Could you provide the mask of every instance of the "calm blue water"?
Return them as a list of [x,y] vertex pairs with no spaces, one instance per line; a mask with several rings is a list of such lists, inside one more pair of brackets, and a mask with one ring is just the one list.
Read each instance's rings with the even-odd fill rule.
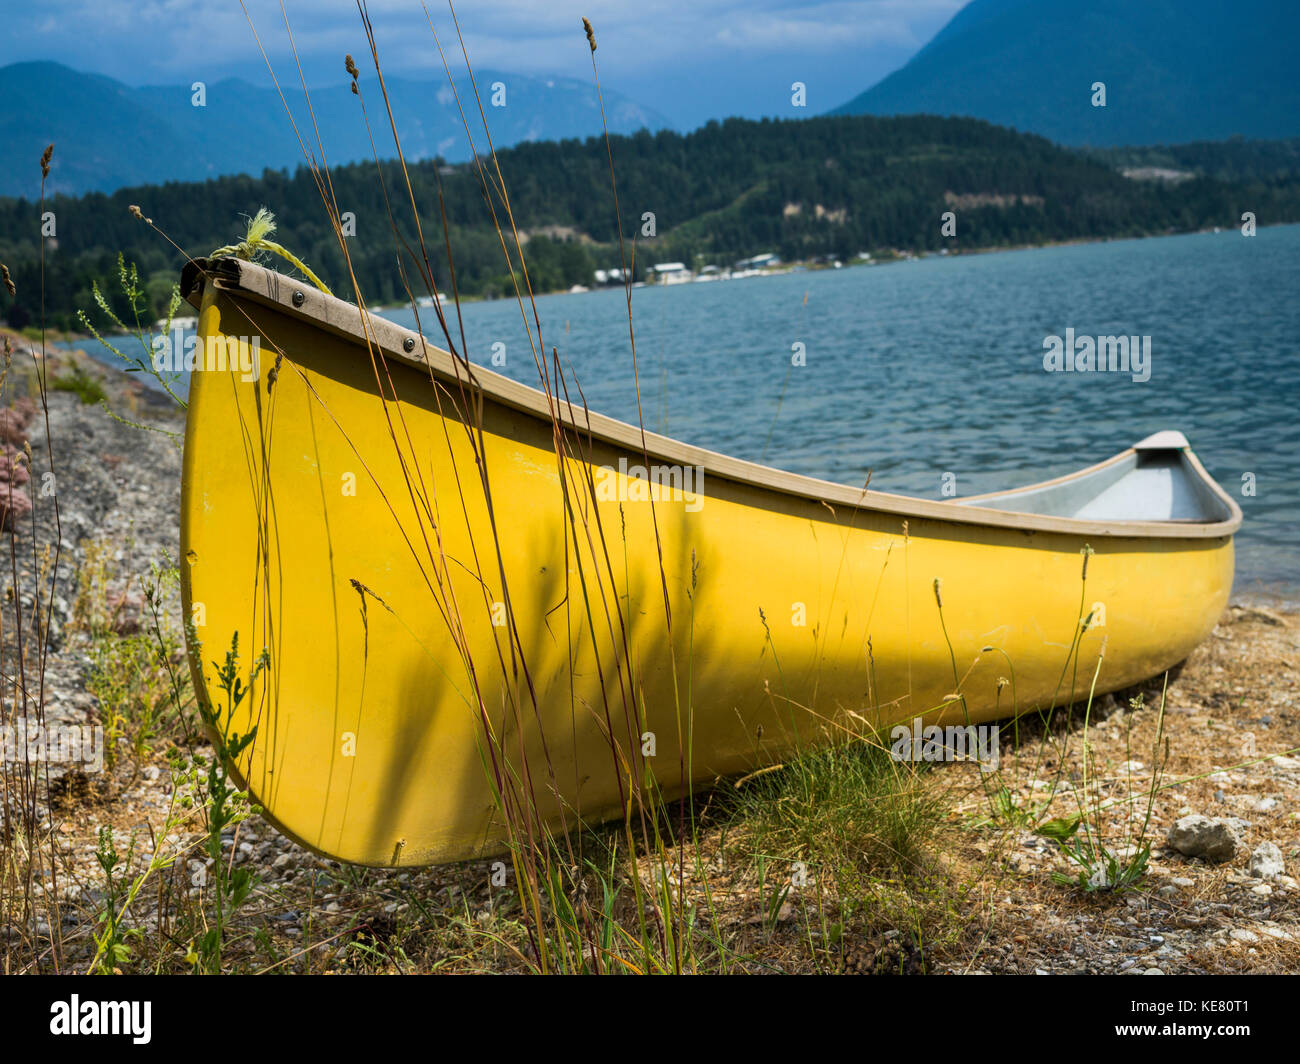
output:
[[[870,470],[872,488],[938,499],[944,472],[954,473],[960,496],[1025,484],[1089,465],[1162,428],[1182,429],[1206,467],[1242,505],[1246,520],[1239,540],[1237,592],[1300,596],[1300,226],[1266,228],[1250,239],[1236,231],[1032,250],[634,290],[633,306],[645,426],[702,446],[809,475],[860,486]],[[637,421],[624,293],[606,290],[537,299],[547,351],[557,347],[570,379],[579,381],[592,408],[624,420]],[[1152,351],[1150,381],[1136,384],[1127,373],[1048,373],[1043,370],[1043,338],[1070,328],[1078,335],[1150,335]],[[463,306],[470,357],[487,365],[495,342],[506,344],[506,374],[535,386],[538,380],[517,304],[503,301]],[[806,366],[790,366],[794,343],[806,345]],[[408,309],[384,311],[386,317],[413,326]],[[1255,474],[1256,495],[1242,495],[1243,473]],[[438,327],[429,310],[420,312],[427,332]]]

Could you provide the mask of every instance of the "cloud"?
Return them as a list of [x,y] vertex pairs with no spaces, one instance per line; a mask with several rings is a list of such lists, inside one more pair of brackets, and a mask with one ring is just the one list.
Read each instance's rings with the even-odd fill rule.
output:
[[[473,62],[519,70],[565,70],[577,64],[586,49],[580,19],[586,14],[595,24],[602,60],[638,70],[724,47],[735,53],[837,49],[849,42],[864,46],[888,43],[917,47],[933,29],[917,34],[917,24],[931,27],[960,8],[964,0],[828,0],[804,4],[795,0],[646,0],[631,6],[624,0],[473,0],[456,11]],[[246,0],[248,19],[238,3],[195,4],[185,0],[44,0],[39,11],[20,10],[8,50],[45,52],[40,58],[99,54],[106,64],[120,67],[101,71],[120,78],[126,65],[140,82],[211,67],[243,67],[260,59],[257,37],[274,62],[292,62],[293,54],[278,0]],[[292,36],[300,57],[316,71],[336,60],[342,81],[342,53],[364,54],[367,47],[359,16],[352,0],[285,0]],[[369,0],[368,9],[385,62],[403,66],[437,66],[437,50],[423,9],[416,0]],[[434,0],[427,9],[446,50],[460,58],[455,26],[447,8]]]
[[[639,0],[462,0],[456,11],[466,49],[476,69],[589,78],[591,61],[580,20],[587,15],[595,25],[601,78],[608,89],[627,92],[685,125],[729,114],[771,114],[791,75],[819,85],[818,107],[843,101],[907,60],[965,1],[951,0]],[[244,0],[248,15],[236,0],[196,4],[188,0],[45,0],[19,9],[10,16],[11,33],[0,47],[0,64],[22,59],[50,59],[134,84],[171,84],[236,76],[264,86],[269,83],[262,48],[282,85],[296,84],[299,62],[310,87],[344,82],[343,54],[352,53],[364,74],[373,70],[367,40],[353,0],[284,0],[290,29],[285,26],[279,0]],[[443,69],[430,19],[454,72],[465,67],[455,23],[443,0],[428,0],[428,17],[418,0],[369,0],[368,6],[384,71],[438,77]]]

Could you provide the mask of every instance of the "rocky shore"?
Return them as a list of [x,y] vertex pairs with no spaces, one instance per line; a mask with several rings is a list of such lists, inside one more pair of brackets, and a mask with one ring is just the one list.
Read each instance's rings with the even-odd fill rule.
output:
[[[113,371],[80,352],[49,351],[44,359],[35,356],[40,347],[12,333],[4,334],[12,351],[6,376],[8,407],[0,412],[0,433],[5,455],[30,455],[18,460],[13,493],[6,494],[5,466],[0,462],[0,500],[13,499],[4,527],[15,531],[18,597],[25,612],[49,616],[49,649],[45,679],[49,721],[76,721],[91,705],[85,689],[85,648],[66,638],[88,543],[112,544],[104,563],[117,571],[105,592],[123,614],[139,615],[139,578],[149,573],[151,564],[165,557],[175,561],[179,543],[180,478],[184,413],[169,398],[143,385],[137,376]],[[89,381],[95,392],[63,390],[69,382]],[[47,402],[42,408],[38,373],[43,362]],[[15,585],[14,575],[5,565],[6,596]]]
[[[953,790],[953,767],[933,773],[952,794],[936,868],[961,888],[962,906],[951,934],[915,942],[909,929],[869,915],[832,942],[800,928],[795,906],[764,920],[763,887],[750,860],[734,849],[744,830],[706,820],[697,847],[682,865],[678,889],[719,908],[743,961],[738,970],[859,972],[1161,974],[1300,971],[1300,616],[1233,605],[1209,638],[1170,679],[1162,718],[1157,687],[1148,687],[1140,707],[1109,696],[1094,712],[1087,749],[1072,741],[1061,765],[1043,764],[1041,743],[1032,738],[1002,752],[1009,802],[1025,808],[1052,786],[1060,790],[1052,815],[1071,813],[1090,774],[1117,811],[1136,793],[1151,848],[1146,874],[1132,890],[1087,892],[1062,885],[1051,873],[1075,871],[1054,841],[1026,825],[990,820],[977,778]],[[102,719],[100,700],[87,689],[98,649],[81,616],[91,593],[107,606],[111,630],[126,635],[141,627],[142,587],[156,564],[176,563],[183,415],[170,400],[75,353],[50,358],[45,381],[87,376],[102,390],[107,410],[93,389],[48,390],[48,428],[27,343],[13,336],[7,411],[0,425],[7,462],[0,483],[26,489],[33,508],[13,505],[11,565],[4,566],[5,603],[19,602],[25,617],[50,615],[41,699],[47,723],[90,724]],[[300,972],[521,969],[517,919],[494,886],[490,861],[408,872],[350,868],[308,853],[254,815],[225,834],[224,858],[252,872],[254,884],[230,952],[230,970]],[[96,854],[98,829],[108,827],[136,870],[164,849],[176,858],[155,877],[185,896],[201,891],[204,867],[199,823],[161,833],[176,786],[162,736],[143,757],[121,756],[97,775],[54,767],[38,811],[39,832],[57,858],[33,873],[35,903],[18,906],[12,886],[3,896],[10,910],[0,952],[9,971],[85,970],[107,890]],[[193,950],[161,888],[132,902],[129,923],[155,945],[117,966],[132,971],[147,952],[150,970],[185,970]],[[1118,851],[1133,828],[1126,811],[1110,824]],[[171,585],[165,607],[176,627],[180,604]],[[1079,736],[1077,716],[1060,726]]]

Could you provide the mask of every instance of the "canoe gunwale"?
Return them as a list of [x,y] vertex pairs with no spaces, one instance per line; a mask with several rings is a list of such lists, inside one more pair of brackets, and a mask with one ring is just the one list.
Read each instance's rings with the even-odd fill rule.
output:
[[[708,476],[807,500],[915,520],[1093,537],[1162,540],[1208,540],[1233,536],[1243,519],[1238,504],[1212,479],[1189,447],[1180,449],[1193,470],[1230,514],[1221,521],[1096,521],[1003,510],[916,498],[859,488],[799,475],[714,452],[596,413],[556,403],[565,428],[657,462],[702,468]],[[375,345],[387,358],[433,374],[441,381],[456,388],[467,385],[466,361],[431,343],[420,334],[316,289],[308,284],[238,258],[190,259],[182,272],[181,295],[199,308],[205,283],[303,321],[366,348]],[[468,366],[468,385],[481,396],[548,422],[552,421],[552,406],[543,392],[480,366]],[[1136,453],[1132,446],[1100,463],[1038,484],[962,498],[962,503],[991,500],[1088,476]]]

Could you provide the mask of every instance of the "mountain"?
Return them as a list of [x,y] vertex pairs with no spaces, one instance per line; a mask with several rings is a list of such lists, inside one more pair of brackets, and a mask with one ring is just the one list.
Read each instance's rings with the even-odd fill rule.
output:
[[[1229,137],[1272,138],[1300,135],[1300,78],[1295,71],[1294,46],[1300,38],[1300,4],[1286,0],[972,0],[907,64],[833,113],[891,115],[920,113],[975,116],[1072,145],[1145,145],[1222,139]],[[1100,81],[1106,86],[1106,107],[1092,106],[1093,84]]]
[[[0,196],[35,198],[39,193],[39,156],[49,142],[56,145],[47,193],[109,192],[126,185],[194,180],[296,166],[304,159],[278,92],[231,78],[206,85],[206,106],[194,106],[189,85],[134,88],[106,77],[78,72],[55,62],[29,62],[0,67],[0,157],[9,163],[0,173]],[[601,117],[593,85],[576,79],[534,77],[480,69],[475,76],[494,142],[499,148],[527,141],[586,137],[601,133]],[[405,78],[386,79],[404,153],[411,160],[437,157],[459,162],[473,156],[453,94],[446,81]],[[330,165],[371,159],[371,148],[358,99],[345,84],[311,90],[311,106]],[[669,127],[663,116],[613,92],[605,100],[610,131],[624,133]],[[378,79],[363,75],[360,82],[379,158],[396,156]],[[312,120],[298,85],[282,85],[302,141],[316,151]],[[479,151],[487,149],[470,84],[456,84]],[[492,105],[495,85],[505,90],[495,96],[504,106]]]

